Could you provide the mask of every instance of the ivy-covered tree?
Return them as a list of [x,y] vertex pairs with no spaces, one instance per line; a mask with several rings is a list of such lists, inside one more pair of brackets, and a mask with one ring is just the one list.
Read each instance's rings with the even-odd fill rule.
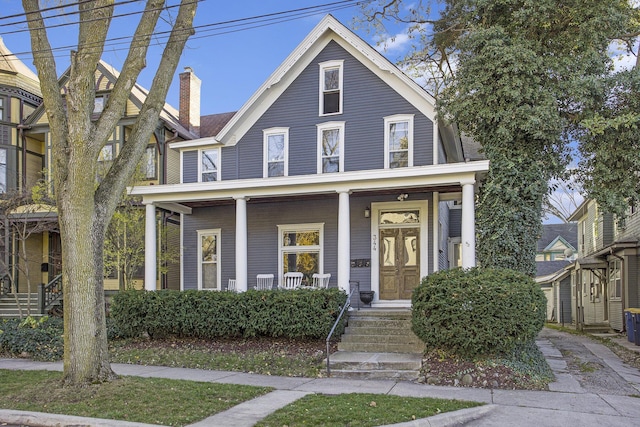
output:
[[438,110],[441,116],[458,124],[461,130],[481,144],[491,165],[488,177],[480,191],[477,219],[479,264],[488,267],[510,268],[535,275],[535,243],[539,234],[543,198],[548,193],[548,180],[561,174],[570,160],[570,144],[580,136],[581,123],[598,109],[604,95],[603,83],[612,76],[612,61],[608,50],[612,40],[628,38],[633,32],[635,11],[627,0],[564,1],[554,0],[447,0],[438,17],[433,18],[418,9],[427,3],[419,2],[417,7],[398,0],[367,7],[369,19],[378,23],[391,12],[396,21],[420,24],[410,29],[419,39],[409,57],[416,61],[425,57],[433,67],[446,67],[440,73],[448,78],[439,94]]

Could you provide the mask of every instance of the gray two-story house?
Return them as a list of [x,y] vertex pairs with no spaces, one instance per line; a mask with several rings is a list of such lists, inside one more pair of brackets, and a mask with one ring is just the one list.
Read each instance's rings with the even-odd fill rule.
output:
[[[258,274],[274,274],[276,287],[287,272],[302,272],[306,283],[314,273],[332,274],[329,285],[349,291],[357,281],[361,290],[374,290],[373,307],[408,307],[412,291],[422,277],[450,265],[475,266],[475,189],[488,169],[488,162],[465,159],[465,150],[455,127],[437,120],[434,98],[383,56],[331,16],[326,16],[236,113],[208,117],[213,134],[206,136],[204,119],[201,125],[201,138],[170,144],[180,155],[180,184],[134,187],[131,192],[142,197],[148,214],[145,289],[156,289],[155,209],[167,209],[181,215],[181,289],[225,290],[231,279],[239,292],[255,287]],[[456,210],[460,230],[452,247],[449,234],[449,210]]]

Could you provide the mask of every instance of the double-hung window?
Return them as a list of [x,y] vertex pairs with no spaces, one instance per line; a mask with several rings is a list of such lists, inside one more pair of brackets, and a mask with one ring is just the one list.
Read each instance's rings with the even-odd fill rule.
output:
[[2,97],[0,97],[0,121],[4,121],[5,119],[5,99]]
[[385,150],[385,168],[392,168],[409,167],[413,166],[413,115],[395,115],[384,118],[385,132],[384,130]]
[[320,63],[320,74],[319,115],[322,116],[342,113],[343,95],[343,60],[331,61]]
[[323,273],[323,232],[324,224],[320,223],[312,223],[308,224],[300,224],[278,225],[279,243],[279,277],[283,277],[286,272],[302,272],[304,275],[303,282],[310,283],[313,273]]
[[0,193],[7,193],[7,149],[2,148],[0,151]]
[[344,139],[345,127],[344,122],[329,122],[317,126],[318,132],[318,162],[317,169],[318,173],[344,172]]
[[220,249],[220,229],[215,229],[211,230],[198,230],[198,289],[203,290],[220,290],[220,273],[220,265],[219,261]]
[[143,158],[141,168],[145,179],[152,180],[157,178],[157,166],[156,145],[148,145],[145,151],[145,154]]
[[264,154],[263,177],[288,176],[288,138],[289,128],[271,128],[263,130],[264,146]]
[[207,149],[203,149],[199,151],[199,182],[212,182],[220,180],[220,150],[217,148],[211,148]]
[[619,259],[615,259],[609,262],[608,270],[609,289],[611,300],[621,300],[622,296],[622,263]]

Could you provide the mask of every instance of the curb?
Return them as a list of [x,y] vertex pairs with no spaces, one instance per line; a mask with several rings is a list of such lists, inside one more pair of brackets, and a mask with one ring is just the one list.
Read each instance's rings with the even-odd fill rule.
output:
[[7,409],[0,409],[0,418],[3,423],[10,424],[24,425],[32,427],[56,427],[71,426],[78,427],[82,426],[101,427],[161,427],[157,425],[106,419],[73,416],[38,412],[22,411]]
[[484,417],[498,407],[494,404],[489,404],[487,405],[464,409],[452,412],[440,414],[426,418],[407,422],[389,425],[380,427],[444,427],[459,426]]

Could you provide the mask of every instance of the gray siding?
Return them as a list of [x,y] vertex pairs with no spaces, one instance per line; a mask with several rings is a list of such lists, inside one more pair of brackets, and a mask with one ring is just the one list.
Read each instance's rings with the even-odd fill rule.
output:
[[602,245],[606,246],[610,244],[614,241],[615,227],[614,228],[615,219],[613,214],[606,213],[602,215],[602,239],[603,237]]
[[198,182],[198,176],[197,178],[198,168],[198,150],[192,150],[188,151],[184,151],[183,154],[182,183],[189,183]]
[[567,276],[566,278],[560,281],[559,295],[559,299],[558,303],[556,307],[558,314],[556,321],[560,323],[571,324],[573,320],[572,317],[571,302],[572,304],[571,291],[571,277]]
[[238,175],[238,153],[237,146],[231,146],[221,149],[221,172],[222,180],[230,180],[237,179]]
[[[289,176],[302,175],[317,172],[317,124],[334,121],[345,121],[345,170],[349,171],[384,168],[384,117],[396,114],[414,114],[414,165],[433,165],[433,123],[396,92],[343,49],[336,42],[331,42],[285,91],[242,138],[232,150],[237,150],[237,158],[242,159],[242,163],[238,165],[238,179],[263,177],[263,130],[274,127],[289,127]],[[321,117],[318,113],[318,94],[319,62],[344,59],[343,114]],[[223,179],[232,179],[234,173],[224,170]],[[232,157],[225,152],[232,147],[223,147],[224,161]]]
[[440,202],[438,207],[439,211],[439,221],[441,229],[441,235],[439,235],[439,252],[438,250],[439,257],[438,262],[439,266],[439,270],[443,270],[448,269],[449,261],[449,255],[448,251],[449,249],[448,238],[450,235],[450,205],[453,202]]

